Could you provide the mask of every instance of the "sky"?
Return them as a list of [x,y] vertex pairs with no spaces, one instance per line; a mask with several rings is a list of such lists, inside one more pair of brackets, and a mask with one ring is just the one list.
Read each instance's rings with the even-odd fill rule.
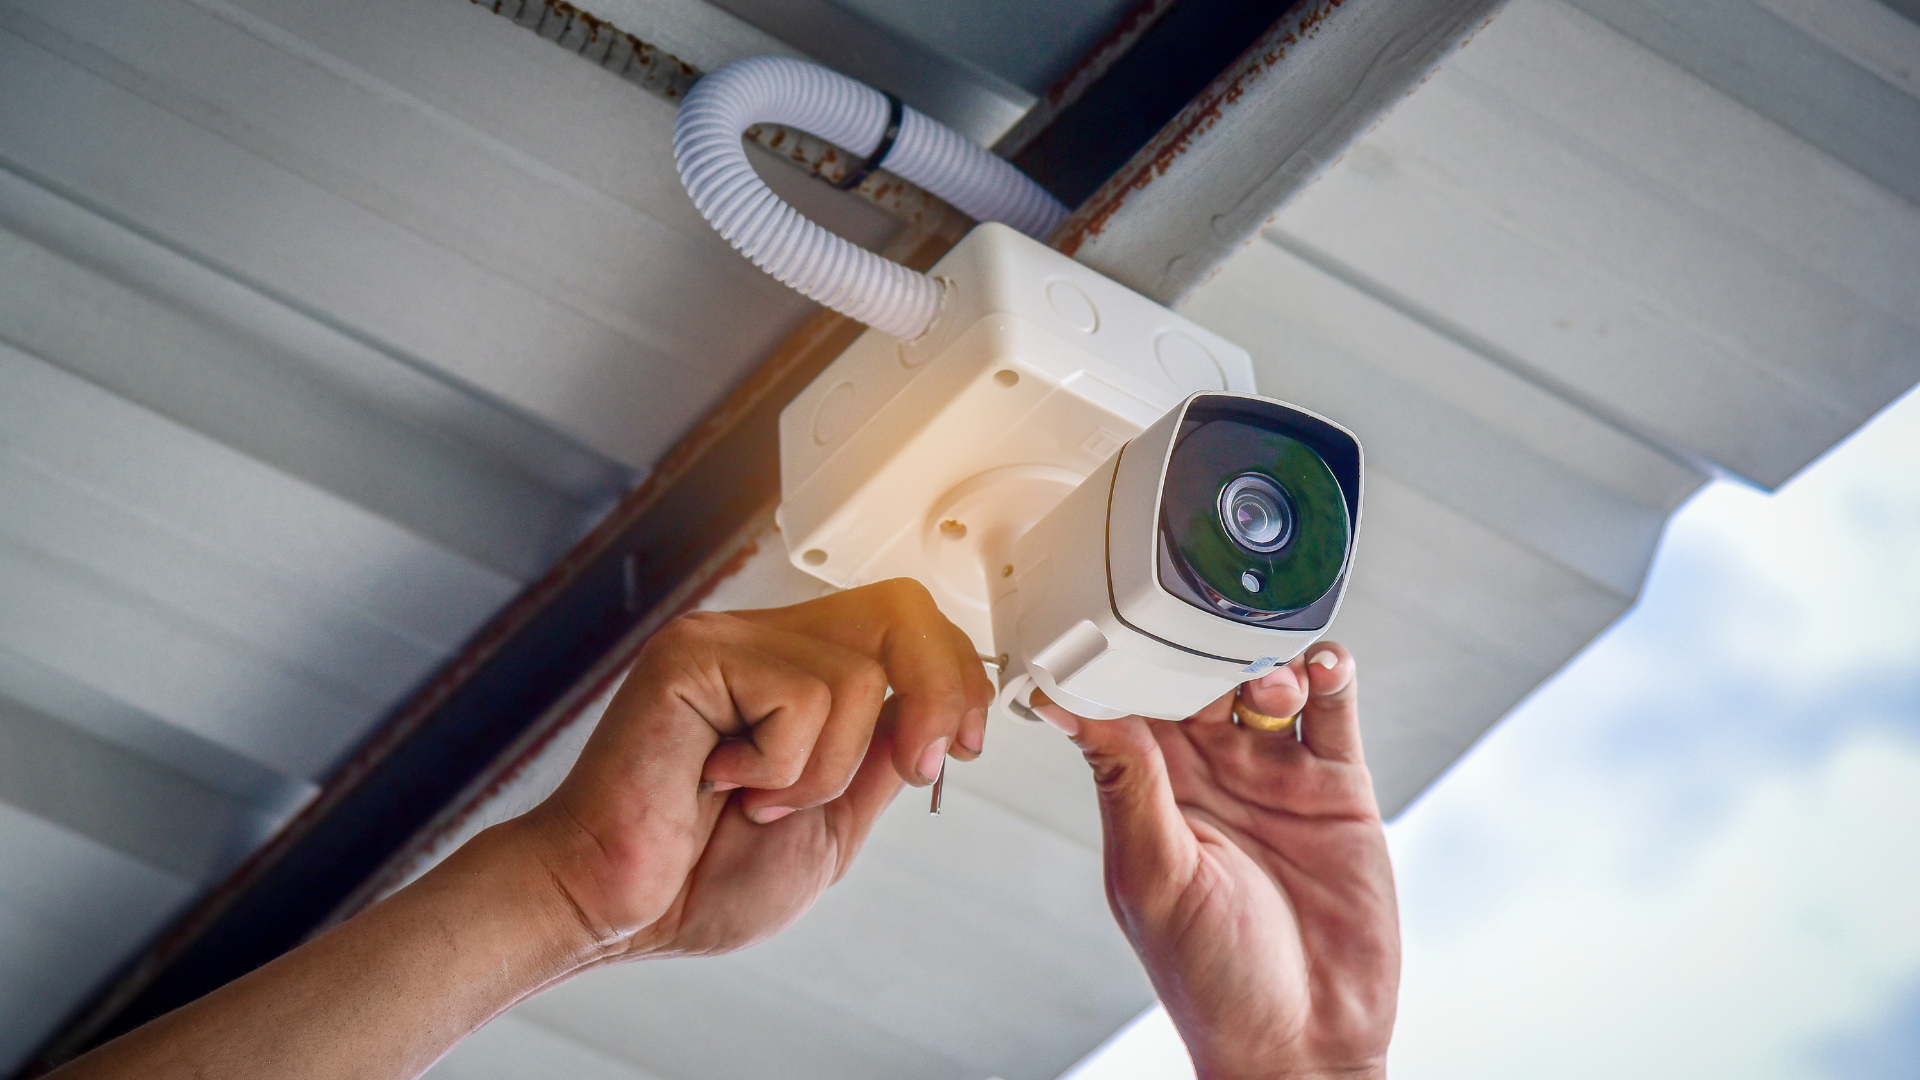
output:
[[[1397,1080],[1609,1077],[1786,1080],[1920,1075],[1920,391],[1910,393],[1772,495],[1731,481],[1708,485],[1672,518],[1638,605],[1492,730],[1388,829],[1402,909],[1403,982],[1389,1071]],[[1067,1075],[1072,1080],[1183,1080],[1193,1074],[1171,1025],[1155,1007]]]

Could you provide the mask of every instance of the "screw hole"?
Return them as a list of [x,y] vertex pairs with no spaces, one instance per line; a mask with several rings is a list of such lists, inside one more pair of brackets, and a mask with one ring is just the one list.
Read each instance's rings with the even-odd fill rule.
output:
[[1014,387],[1019,381],[1020,377],[1018,373],[1010,369],[1003,369],[996,372],[993,377],[995,382],[1004,387]]
[[967,527],[957,520],[949,519],[940,523],[939,530],[943,537],[952,540],[961,540],[967,535]]
[[827,553],[820,549],[810,549],[802,554],[802,561],[810,566],[821,566],[827,561]]

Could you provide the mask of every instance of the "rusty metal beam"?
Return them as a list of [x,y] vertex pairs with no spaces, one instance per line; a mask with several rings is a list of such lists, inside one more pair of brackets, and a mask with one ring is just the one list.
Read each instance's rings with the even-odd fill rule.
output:
[[1023,126],[1008,134],[1023,140],[1009,159],[1068,206],[1079,206],[1145,146],[1201,92],[1301,0],[1182,0],[1168,5],[1143,4],[1115,27],[1114,33],[1043,97],[1034,113],[1047,112],[1045,129],[1028,133]]
[[1088,91],[1103,80],[1116,63],[1132,53],[1142,36],[1152,30],[1175,4],[1175,0],[1139,0],[1084,57],[1055,82],[1020,120],[994,143],[993,151],[1010,159],[1026,147],[1063,112],[1081,101]]
[[1166,305],[1178,305],[1437,66],[1493,17],[1505,0],[1310,0],[1291,9],[1073,214],[1052,238],[1059,250]]

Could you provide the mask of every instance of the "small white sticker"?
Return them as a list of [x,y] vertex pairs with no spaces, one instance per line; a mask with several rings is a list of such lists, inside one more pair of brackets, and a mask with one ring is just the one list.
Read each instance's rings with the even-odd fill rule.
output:
[[1278,657],[1260,657],[1241,670],[1244,675],[1257,676],[1263,675],[1278,665]]

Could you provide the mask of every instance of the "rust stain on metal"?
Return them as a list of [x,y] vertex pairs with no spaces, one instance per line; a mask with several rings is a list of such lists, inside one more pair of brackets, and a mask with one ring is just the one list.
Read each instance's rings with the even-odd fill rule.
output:
[[1189,104],[1128,163],[1065,222],[1052,239],[1053,246],[1071,257],[1087,242],[1101,235],[1133,193],[1148,188],[1220,123],[1227,111],[1240,102],[1250,87],[1286,58],[1288,49],[1317,35],[1328,16],[1346,0],[1317,0],[1304,8],[1288,12]]
[[1036,104],[994,144],[993,151],[1008,158],[1018,153],[1064,110],[1072,105],[1120,59],[1154,23],[1172,7],[1177,0],[1140,0],[1070,69],[1047,89]]
[[1140,36],[1174,5],[1175,0],[1141,0],[1093,48],[1047,91],[1045,100],[1054,105],[1068,104],[1085,86],[1105,72],[1118,57],[1124,54]]
[[[676,56],[562,0],[538,0],[532,4],[510,0],[470,0],[474,4],[507,17],[619,77],[676,104],[705,73]],[[973,221],[934,195],[893,175],[877,173],[851,191],[905,224],[927,229],[957,241],[971,227]],[[833,184],[845,176],[851,162],[843,150],[807,133],[775,124],[756,124],[743,133],[745,138],[819,179]]]

